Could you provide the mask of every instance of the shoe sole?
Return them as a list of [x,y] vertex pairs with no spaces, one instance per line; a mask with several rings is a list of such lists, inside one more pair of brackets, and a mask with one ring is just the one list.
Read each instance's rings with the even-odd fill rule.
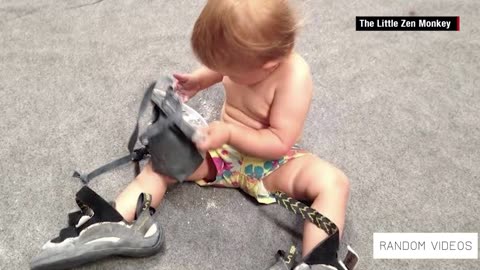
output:
[[56,270],[67,269],[79,266],[102,259],[115,256],[126,257],[146,257],[151,256],[159,252],[162,248],[165,241],[163,230],[160,229],[157,240],[153,246],[145,248],[117,247],[111,247],[102,249],[100,248],[87,251],[81,250],[71,253],[77,253],[77,255],[71,254],[73,255],[63,258],[57,258],[65,256],[65,254],[61,252],[45,259],[36,262],[32,262],[31,267],[32,270]]

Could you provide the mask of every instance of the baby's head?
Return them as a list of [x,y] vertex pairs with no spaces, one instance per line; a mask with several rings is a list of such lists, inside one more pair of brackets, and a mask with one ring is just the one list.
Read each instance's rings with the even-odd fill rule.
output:
[[194,53],[204,65],[229,77],[235,82],[243,84],[253,84],[263,79],[286,57],[290,54],[294,46],[298,23],[295,15],[287,0],[208,0],[194,26],[191,41]]

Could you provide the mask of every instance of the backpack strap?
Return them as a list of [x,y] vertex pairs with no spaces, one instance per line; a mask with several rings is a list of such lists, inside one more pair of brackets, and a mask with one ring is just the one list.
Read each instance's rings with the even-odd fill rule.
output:
[[[138,175],[140,171],[139,161],[143,160],[148,154],[148,151],[146,147],[142,147],[134,150],[134,148],[138,139],[139,127],[139,122],[141,118],[145,112],[152,97],[153,90],[158,82],[152,82],[148,87],[145,92],[141,102],[136,122],[135,127],[130,137],[127,148],[129,152],[129,154],[117,159],[102,166],[88,173],[83,174],[75,170],[72,176],[81,180],[84,184],[88,184],[90,180],[106,172],[133,161],[135,166],[135,175]],[[162,80],[166,82],[168,81],[171,85],[171,80]]]
[[[108,163],[88,173],[83,174],[75,170],[72,177],[80,179],[84,184],[89,184],[90,180],[104,173],[112,170],[118,167],[133,161],[136,165],[140,161],[144,159],[148,154],[148,150],[144,147],[136,149],[130,154],[124,156]],[[139,168],[135,168],[136,175],[138,175]]]
[[136,122],[135,127],[130,137],[127,147],[128,151],[131,153],[133,152],[135,145],[138,139],[139,134],[139,122],[145,111],[150,101],[154,90],[156,85],[156,82],[152,82],[148,87],[144,94],[143,98],[141,102]]

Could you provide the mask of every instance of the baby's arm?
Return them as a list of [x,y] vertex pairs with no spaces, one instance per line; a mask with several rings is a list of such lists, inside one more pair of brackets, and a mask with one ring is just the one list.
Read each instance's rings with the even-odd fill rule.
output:
[[185,102],[196,94],[200,91],[205,89],[223,80],[223,76],[222,75],[203,66],[190,74],[178,74],[180,73],[172,74],[177,81],[173,84],[175,88]]
[[213,85],[222,81],[223,77],[224,76],[219,73],[214,71],[204,66],[203,66],[198,69],[191,74],[195,77],[198,78],[198,81],[200,89],[201,90],[205,89]]
[[310,105],[312,93],[312,81],[309,69],[307,65],[302,68],[297,68],[294,75],[283,84],[276,91],[270,112],[270,128],[257,130],[232,124],[229,125],[230,134],[228,143],[243,153],[260,158],[269,159],[277,159],[285,155],[295,143],[302,131],[305,119]]

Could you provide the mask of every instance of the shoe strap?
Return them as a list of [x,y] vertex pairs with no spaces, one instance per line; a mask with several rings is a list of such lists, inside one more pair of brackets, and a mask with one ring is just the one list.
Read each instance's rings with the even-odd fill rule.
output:
[[138,198],[136,208],[135,215],[134,219],[136,220],[141,214],[143,212],[147,210],[148,210],[150,215],[153,215],[155,211],[151,206],[152,200],[152,195],[147,193],[141,193]]
[[291,245],[289,250],[288,254],[285,252],[283,252],[282,256],[287,267],[290,269],[294,266],[295,262],[295,258],[297,254],[297,249],[295,245]]
[[304,219],[308,220],[324,231],[329,235],[332,235],[338,232],[338,227],[331,220],[314,209],[301,202],[290,197],[286,194],[282,192],[275,192],[273,194],[276,199],[277,203],[285,208],[298,215],[301,215]]
[[89,223],[89,226],[91,223],[106,222],[118,222],[123,220],[123,218],[113,206],[92,190],[88,186],[84,186],[76,193],[76,201],[78,205],[83,213],[87,213],[90,208],[94,213],[93,217],[85,224]]

